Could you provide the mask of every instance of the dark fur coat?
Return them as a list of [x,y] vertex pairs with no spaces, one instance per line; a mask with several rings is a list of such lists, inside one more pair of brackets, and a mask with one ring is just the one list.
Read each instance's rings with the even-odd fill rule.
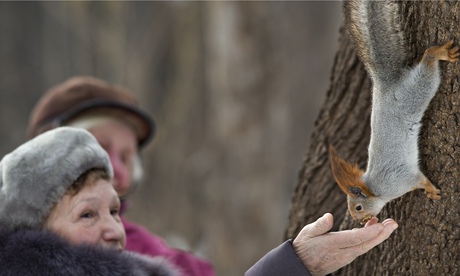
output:
[[4,232],[0,231],[0,275],[19,275],[23,276],[34,275],[129,275],[137,276],[138,275],[167,276],[180,275],[179,271],[165,259],[160,257],[151,258],[128,252],[120,253],[115,251],[84,245],[78,246],[72,245],[53,234],[48,232],[35,230],[21,230],[13,232]]

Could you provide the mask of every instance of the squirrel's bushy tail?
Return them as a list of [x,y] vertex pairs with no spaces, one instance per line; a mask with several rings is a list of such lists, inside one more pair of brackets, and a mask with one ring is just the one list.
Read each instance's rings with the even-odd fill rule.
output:
[[394,2],[388,1],[349,0],[344,2],[343,9],[347,27],[359,56],[361,60],[365,65],[367,70],[374,82],[387,81],[393,82],[399,79],[406,62],[406,51],[405,39],[400,26],[400,19],[399,4]]

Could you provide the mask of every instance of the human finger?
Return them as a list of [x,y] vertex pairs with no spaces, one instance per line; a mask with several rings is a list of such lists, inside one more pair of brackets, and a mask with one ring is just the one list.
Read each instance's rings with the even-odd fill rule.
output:
[[383,224],[385,224],[383,225],[390,223],[394,223],[392,222],[396,223],[393,219],[389,218],[385,220],[381,223]]
[[318,219],[314,222],[307,225],[302,229],[298,236],[299,237],[306,238],[310,238],[318,236],[326,233],[331,230],[331,229],[333,225],[333,218],[332,214],[328,213],[327,213],[322,216],[322,217]]
[[339,248],[346,248],[356,246],[368,241],[378,236],[380,232],[384,229],[384,225],[380,223],[376,223],[365,227],[356,229],[330,233],[332,237],[329,241]]
[[352,247],[348,248],[354,251],[353,255],[358,256],[365,253],[371,249],[384,241],[392,234],[395,229],[397,229],[398,225],[395,221],[391,219],[386,219],[382,224],[384,228],[383,229],[377,236],[359,245]]
[[374,217],[372,217],[365,225],[364,227],[368,227],[369,226],[377,223],[378,222],[378,218]]

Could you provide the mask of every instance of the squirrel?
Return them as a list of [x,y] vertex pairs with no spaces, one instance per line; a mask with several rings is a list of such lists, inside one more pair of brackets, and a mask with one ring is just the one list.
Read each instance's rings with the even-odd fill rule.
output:
[[450,41],[441,46],[434,46],[427,49],[419,63],[412,68],[406,68],[407,50],[404,37],[400,27],[399,8],[397,3],[386,1],[351,0],[344,2],[345,25],[351,37],[360,59],[364,64],[372,82],[371,138],[368,153],[368,164],[365,172],[355,164],[351,164],[339,158],[334,148],[330,145],[330,158],[333,176],[340,187],[347,195],[348,209],[353,219],[363,224],[379,213],[385,204],[415,189],[424,189],[427,197],[436,200],[441,199],[440,192],[420,170],[419,161],[418,138],[423,115],[440,84],[439,60],[453,62],[459,59],[459,48]]

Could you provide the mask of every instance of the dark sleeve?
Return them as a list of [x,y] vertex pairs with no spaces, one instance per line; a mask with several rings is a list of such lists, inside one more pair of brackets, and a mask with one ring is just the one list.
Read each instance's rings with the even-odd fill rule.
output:
[[300,276],[312,276],[302,262],[295,253],[290,240],[288,240],[268,253],[248,270],[245,274],[245,276],[277,276],[281,275]]

